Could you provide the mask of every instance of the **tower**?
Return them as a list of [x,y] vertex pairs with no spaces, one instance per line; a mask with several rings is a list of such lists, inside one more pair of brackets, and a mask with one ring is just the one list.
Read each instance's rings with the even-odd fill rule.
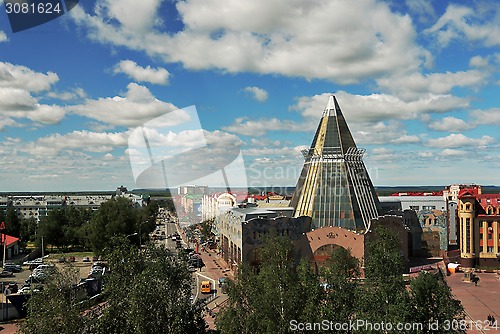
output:
[[335,96],[331,95],[324,111],[310,148],[302,152],[305,158],[304,165],[293,195],[291,204],[295,209],[294,217],[310,216],[314,227],[337,226],[359,232],[363,232],[369,229],[371,219],[378,217],[379,201],[362,159],[365,150],[357,148]]
[[458,214],[460,226],[460,239],[461,261],[462,266],[467,267],[474,267],[476,254],[475,230],[475,226],[474,222],[476,205],[476,196],[477,192],[473,189],[467,189],[460,193],[458,200]]

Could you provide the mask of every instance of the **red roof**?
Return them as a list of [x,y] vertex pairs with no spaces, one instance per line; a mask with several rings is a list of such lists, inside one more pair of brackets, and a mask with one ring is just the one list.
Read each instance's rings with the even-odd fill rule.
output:
[[14,237],[9,235],[1,234],[1,243],[3,246],[4,238],[6,238],[6,247],[10,247],[10,246],[20,240],[19,239],[19,238]]
[[472,188],[466,188],[460,189],[458,197],[467,196],[473,196],[477,197],[479,195],[478,192],[479,189],[476,187]]

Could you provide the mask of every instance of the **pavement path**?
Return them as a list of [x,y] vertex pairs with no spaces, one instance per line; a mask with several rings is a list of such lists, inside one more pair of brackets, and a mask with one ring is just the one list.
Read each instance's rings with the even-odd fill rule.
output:
[[[468,333],[500,333],[500,275],[495,273],[476,273],[480,280],[477,286],[470,282],[462,281],[463,273],[459,272],[446,277],[447,282],[456,298],[461,301],[467,315],[467,323],[472,324],[472,328],[466,331]],[[483,328],[489,314],[497,320],[498,328]]]

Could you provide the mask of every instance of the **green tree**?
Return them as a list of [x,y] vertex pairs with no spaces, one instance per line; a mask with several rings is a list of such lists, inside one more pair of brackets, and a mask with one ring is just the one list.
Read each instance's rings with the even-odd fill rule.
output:
[[396,234],[392,231],[378,225],[374,230],[373,236],[368,242],[365,249],[365,273],[366,279],[363,288],[363,293],[359,295],[359,300],[357,318],[374,323],[388,322],[395,323],[408,321],[410,311],[409,296],[402,276],[405,269],[405,261],[400,250],[400,242]]
[[228,290],[228,301],[216,318],[217,328],[223,333],[290,333],[290,321],[303,319],[314,314],[314,306],[319,300],[321,295],[318,279],[313,277],[309,267],[304,265],[297,267],[293,244],[287,238],[274,236],[266,239],[263,246],[259,248],[257,252],[260,263],[259,267],[241,266],[236,282],[230,284]]
[[[463,319],[464,315],[462,306],[459,300],[454,299],[450,289],[444,280],[442,276],[426,272],[421,272],[416,278],[411,281],[410,288],[411,322],[416,323],[421,323],[425,324],[437,322],[443,324],[454,319]],[[439,332],[444,333],[457,333],[460,331],[446,331],[442,327]],[[427,333],[436,332],[425,327],[423,333]]]
[[20,237],[21,224],[21,221],[18,216],[17,213],[16,209],[10,206],[7,210],[5,218],[5,222],[6,230],[2,232],[15,237]]
[[88,320],[83,316],[80,308],[73,297],[72,288],[79,280],[79,276],[78,272],[75,268],[70,266],[59,270],[50,276],[40,291],[32,293],[27,303],[26,308],[28,313],[26,319],[21,324],[20,329],[20,333],[27,334],[51,334],[55,333],[68,334],[74,334],[85,333]]
[[111,271],[106,281],[105,293],[107,305],[102,315],[94,328],[93,333],[116,334],[176,333],[180,334],[189,333],[205,333],[205,324],[200,308],[190,303],[192,277],[184,261],[174,256],[167,250],[161,247],[155,247],[150,242],[144,250],[140,250],[130,245],[126,238],[113,238],[106,252]]
[[322,279],[324,282],[324,288],[326,291],[325,301],[321,304],[322,318],[341,323],[355,318],[357,310],[359,297],[362,293],[358,280],[360,273],[360,265],[359,260],[351,255],[350,250],[342,247],[337,247],[333,251],[329,260],[329,265],[324,268],[321,272]]
[[39,223],[37,233],[37,243],[40,244],[42,236],[44,239],[44,245],[48,245],[55,246],[59,249],[63,249],[65,245],[64,234],[64,228],[67,224],[67,216],[64,209],[61,208],[50,211],[46,217],[42,217]]
[[131,200],[121,197],[115,197],[101,204],[100,208],[95,212],[90,221],[88,230],[88,234],[89,241],[95,254],[101,255],[104,249],[110,245],[111,239],[115,236],[129,236],[135,244],[139,244],[139,239],[138,235],[132,235],[140,232],[140,214],[139,210],[133,207]]
[[22,219],[21,221],[20,240],[23,242],[34,241],[36,236],[37,223],[35,219],[36,218],[30,217],[32,218]]

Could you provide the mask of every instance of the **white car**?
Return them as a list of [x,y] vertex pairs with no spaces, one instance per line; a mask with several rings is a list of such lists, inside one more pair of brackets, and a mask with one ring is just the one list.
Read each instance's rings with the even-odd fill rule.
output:
[[27,261],[23,262],[23,265],[39,264],[43,263],[43,259],[42,258],[38,258],[30,261]]

